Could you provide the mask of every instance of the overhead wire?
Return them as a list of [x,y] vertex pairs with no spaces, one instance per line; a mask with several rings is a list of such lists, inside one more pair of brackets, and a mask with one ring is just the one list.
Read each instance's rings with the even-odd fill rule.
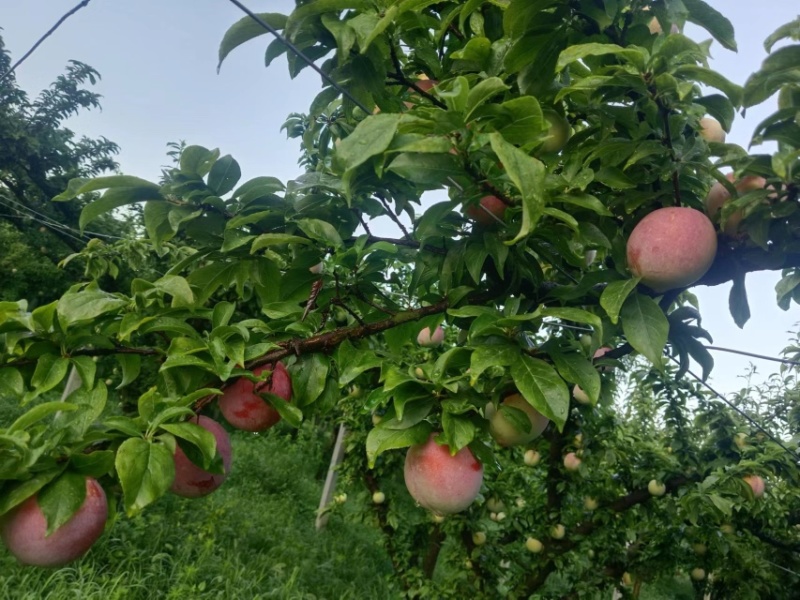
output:
[[83,0],[62,16],[45,34],[41,36],[31,48],[15,63],[4,73],[0,77],[0,83],[9,76],[28,58],[35,52],[38,47],[66,21],[66,19],[88,4],[91,0]]

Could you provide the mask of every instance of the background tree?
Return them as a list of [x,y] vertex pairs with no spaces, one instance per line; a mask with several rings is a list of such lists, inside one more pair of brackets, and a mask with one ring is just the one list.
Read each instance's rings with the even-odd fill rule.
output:
[[[34,302],[49,301],[59,296],[70,282],[81,278],[75,268],[65,272],[57,267],[59,261],[71,253],[81,250],[89,238],[107,235],[121,236],[129,227],[107,215],[92,225],[96,233],[80,234],[78,228],[82,203],[53,203],[52,199],[63,191],[71,179],[95,176],[118,169],[114,156],[118,151],[117,145],[106,139],[79,138],[62,123],[85,109],[100,108],[100,95],[85,88],[88,83],[94,85],[100,76],[93,68],[78,61],[70,61],[65,73],[33,100],[19,88],[13,75],[0,81],[0,231],[0,272],[4,281],[0,297],[9,301],[26,295]],[[5,73],[12,63],[0,37],[0,71]]]
[[[241,427],[257,431],[281,418],[295,427],[312,416],[346,424],[352,432],[343,473],[374,502],[374,522],[384,534],[400,590],[407,597],[581,596],[615,587],[636,596],[643,581],[689,572],[698,595],[710,590],[722,597],[787,597],[786,575],[764,567],[776,563],[796,574],[797,455],[793,409],[755,419],[724,406],[688,373],[693,358],[706,376],[713,365],[690,286],[734,281],[730,309],[739,324],[749,317],[744,276],[753,270],[784,269],[777,300],[788,309],[797,289],[798,173],[797,87],[798,21],[782,27],[767,41],[768,58],[742,89],[707,67],[710,44],[694,42],[679,32],[686,20],[699,24],[726,48],[736,47],[730,22],[701,0],[460,2],[318,0],[300,3],[291,15],[266,14],[236,22],[221,42],[220,60],[236,47],[275,27],[311,60],[319,58],[324,87],[307,112],[286,122],[290,135],[303,135],[305,174],[286,184],[267,176],[241,183],[236,160],[200,146],[182,147],[178,163],[158,184],[123,175],[71,182],[59,200],[106,190],[81,210],[81,225],[126,204],[142,204],[148,242],[171,267],[131,282],[130,291],[110,293],[91,280],[30,313],[22,303],[3,305],[1,390],[33,405],[2,433],[0,508],[8,523],[40,510],[39,527],[57,530],[83,508],[96,478],[111,492],[119,481],[123,510],[133,517],[180,481],[174,458],[176,444],[207,473],[225,473],[217,433],[195,423],[195,412],[217,410]],[[777,140],[776,154],[751,154],[721,138],[736,112],[780,92],[781,109],[757,127],[755,141]],[[122,388],[135,382],[145,390],[125,415],[108,402],[107,367],[91,358],[114,356]],[[73,365],[81,384],[62,404],[41,400],[60,385]],[[420,203],[426,190],[447,190],[449,198],[430,205]],[[375,235],[376,219],[393,222],[395,237]],[[721,207],[703,204],[716,183],[723,187]],[[633,373],[633,386],[616,392],[622,368]],[[267,63],[288,48],[278,39],[267,48]],[[294,49],[287,62],[293,74],[307,65]],[[538,439],[530,429],[544,417],[551,423]],[[401,490],[403,481],[425,511]],[[3,535],[14,552],[16,536]]]

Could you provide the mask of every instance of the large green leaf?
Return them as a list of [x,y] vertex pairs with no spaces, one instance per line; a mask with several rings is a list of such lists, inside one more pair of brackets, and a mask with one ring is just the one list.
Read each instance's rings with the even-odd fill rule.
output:
[[688,20],[704,28],[721,44],[726,48],[733,51],[738,50],[734,36],[734,29],[730,21],[718,11],[702,0],[682,0],[684,5],[689,11]]
[[533,229],[543,213],[545,201],[544,195],[546,171],[545,166],[538,160],[526,154],[506,141],[499,133],[491,133],[490,138],[491,146],[503,165],[510,178],[520,193],[522,198],[523,218],[521,228],[513,240],[506,243],[511,245],[527,236]]
[[[249,16],[244,16],[230,27],[224,35],[219,47],[218,56],[218,63],[217,70],[219,71],[224,60],[231,51],[242,44],[261,35],[267,34],[270,32],[255,20]],[[287,19],[285,15],[274,13],[256,13],[256,16],[267,23],[275,29],[280,30],[285,27]]]
[[628,341],[634,349],[641,353],[655,365],[660,367],[663,363],[663,351],[668,338],[669,328],[669,323],[666,316],[657,303],[650,297],[637,293],[628,297],[622,307],[620,315],[622,322],[623,331]]
[[132,187],[117,187],[109,189],[104,193],[102,197],[89,203],[82,209],[79,220],[79,226],[82,232],[86,225],[103,214],[125,205],[154,200],[164,201],[161,196],[157,187],[150,184],[146,186]]
[[94,320],[101,315],[116,311],[127,305],[128,301],[100,290],[84,290],[86,291],[70,292],[62,296],[58,302],[57,312],[60,320],[66,326]]
[[147,441],[141,438],[129,438],[122,443],[117,451],[115,466],[123,491],[125,510],[130,517],[165,494],[171,486],[175,476],[175,465],[172,453],[165,444]]
[[75,513],[82,505],[86,497],[86,478],[76,473],[66,472],[45,487],[39,492],[37,501],[40,508],[45,517],[47,525],[45,535],[49,535],[72,518]]
[[422,421],[406,429],[388,429],[380,427],[375,427],[368,433],[366,443],[366,450],[369,467],[374,468],[377,459],[380,454],[388,450],[393,449],[405,448],[417,444],[424,443],[428,438],[432,430],[431,426],[427,421]]
[[636,287],[640,281],[639,277],[621,281],[615,281],[608,284],[601,295],[600,302],[601,307],[605,310],[613,324],[617,324],[619,313],[623,304],[630,294]]
[[560,431],[562,430],[567,419],[570,401],[569,392],[564,382],[552,366],[541,360],[525,355],[519,355],[511,368],[511,375],[518,390],[523,396],[534,408],[554,422]]

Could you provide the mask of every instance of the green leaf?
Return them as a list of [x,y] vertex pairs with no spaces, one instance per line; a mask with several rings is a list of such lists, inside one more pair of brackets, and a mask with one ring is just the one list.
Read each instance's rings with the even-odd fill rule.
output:
[[127,305],[128,301],[99,290],[85,290],[73,293],[69,292],[59,299],[57,311],[61,322],[67,326],[95,320],[102,315],[116,311]]
[[442,185],[454,174],[461,171],[457,158],[450,154],[434,154],[405,152],[400,154],[392,161],[387,169],[412,182],[430,188],[435,188]]
[[539,311],[539,316],[554,318],[588,324],[600,332],[602,329],[602,321],[598,316],[588,311],[582,309],[566,307],[556,307],[554,308],[544,308]]
[[491,133],[490,140],[492,148],[502,163],[510,178],[519,191],[522,197],[523,218],[521,228],[519,232],[514,239],[505,243],[512,245],[528,235],[533,229],[543,213],[546,169],[542,163],[505,141],[499,133]]
[[338,346],[337,364],[341,370],[339,377],[339,385],[343,386],[350,383],[365,371],[381,367],[383,360],[373,352],[366,348],[356,349],[348,339]]
[[150,442],[140,438],[131,438],[124,441],[117,451],[115,463],[117,474],[123,489],[124,503],[127,515],[132,516],[165,494],[171,486],[175,476],[175,465],[172,453],[164,444]]
[[368,433],[366,443],[366,451],[370,470],[375,467],[376,460],[380,454],[388,450],[393,449],[405,448],[414,445],[424,443],[428,438],[432,430],[431,426],[427,421],[422,421],[406,429],[387,429],[379,427],[374,428]]
[[251,255],[261,249],[278,245],[295,244],[310,245],[313,243],[308,239],[303,237],[280,233],[270,233],[259,235],[253,242],[250,249]]
[[63,381],[67,373],[70,364],[68,359],[48,354],[42,356],[38,359],[34,373],[31,379],[31,385],[34,389],[35,393],[35,397],[52,389]]
[[533,96],[524,96],[504,102],[500,107],[503,112],[507,114],[510,122],[498,131],[508,143],[520,146],[528,146],[540,140],[542,136],[548,129],[549,123],[546,119],[538,101]]
[[63,427],[68,430],[68,440],[82,440],[86,433],[95,423],[102,414],[105,408],[107,400],[107,389],[103,381],[99,381],[94,388],[81,387],[68,396],[69,403],[77,409],[73,412],[64,413],[57,416],[54,422],[56,427]]
[[605,310],[613,324],[617,323],[620,310],[623,304],[630,294],[638,285],[640,277],[621,281],[615,281],[608,284],[601,295],[600,302],[601,307]]
[[518,390],[523,396],[534,408],[554,422],[561,432],[567,419],[570,401],[570,395],[564,382],[552,366],[541,360],[524,355],[519,355],[511,368],[511,375]]
[[739,86],[733,83],[717,72],[710,69],[694,65],[683,65],[674,70],[675,77],[687,78],[717,89],[723,92],[731,101],[736,107],[741,106],[743,98],[743,89]]
[[153,282],[155,289],[172,296],[172,308],[184,307],[193,305],[195,300],[194,295],[188,282],[185,278],[175,275],[166,275]]
[[655,366],[660,367],[663,363],[663,351],[668,338],[669,328],[669,323],[666,316],[656,302],[650,297],[636,293],[629,297],[623,305],[620,315],[622,319],[623,332],[631,346],[651,361]]
[[684,5],[689,12],[688,19],[691,22],[707,30],[721,45],[729,50],[737,51],[737,47],[734,35],[734,29],[730,21],[715,9],[702,0],[682,0]]
[[611,54],[615,55],[628,62],[634,65],[640,72],[644,72],[646,63],[648,59],[647,51],[643,48],[631,46],[623,48],[615,44],[587,43],[573,45],[562,51],[559,56],[557,63],[557,71],[561,71],[567,66],[572,63],[590,56],[601,56]]
[[217,454],[217,446],[214,434],[197,424],[192,422],[183,422],[179,423],[161,423],[159,427],[177,437],[187,441],[200,451],[194,454],[190,451],[187,455],[191,461],[207,471],[212,465]]
[[565,379],[580,386],[589,398],[592,404],[596,404],[598,400],[601,389],[601,379],[597,370],[587,358],[577,353],[562,354],[561,352],[550,350],[549,355],[553,361],[560,375]]
[[139,375],[141,367],[141,356],[137,354],[123,354],[121,353],[116,355],[117,360],[119,363],[122,370],[123,377],[116,389],[121,389],[136,380]]
[[[244,43],[261,35],[269,34],[269,31],[248,15],[240,19],[226,31],[220,44],[218,55],[218,60],[217,71],[219,72],[223,61],[232,50]],[[282,29],[286,26],[287,17],[281,14],[275,13],[257,13],[256,16],[278,30]]]
[[225,155],[216,161],[209,172],[207,185],[216,195],[221,196],[231,191],[236,185],[241,177],[241,169],[237,161],[229,155]]
[[70,359],[82,382],[83,387],[87,389],[93,388],[95,380],[97,365],[91,356],[75,356]]
[[220,153],[219,149],[210,150],[198,145],[186,146],[182,152],[180,158],[180,169],[182,173],[196,177],[201,178],[208,174],[214,163],[219,157]]
[[3,492],[0,496],[0,516],[6,513],[20,504],[36,493],[56,477],[63,472],[63,466],[38,473],[31,478],[22,482],[3,488]]
[[[475,425],[471,419],[451,413],[445,410],[442,414],[442,431],[439,440],[444,442],[449,448],[452,455],[456,453],[474,440],[477,430]],[[530,421],[526,419],[526,423],[530,428]]]
[[312,354],[301,357],[303,358],[290,367],[292,386],[292,402],[301,409],[313,403],[320,395],[324,389],[330,365],[328,358],[321,354]]
[[75,404],[56,401],[39,404],[22,415],[7,428],[6,433],[10,434],[16,431],[21,431],[26,429],[32,425],[53,414],[62,411],[68,412],[74,411],[78,408]]
[[380,113],[382,114],[369,116],[358,124],[353,132],[341,141],[335,153],[335,161],[345,171],[351,171],[368,160],[372,157],[382,153],[388,148],[396,132],[400,118],[399,114]]
[[466,107],[465,122],[469,122],[474,111],[490,99],[495,96],[509,89],[509,87],[498,77],[491,77],[481,81],[468,92]]
[[344,245],[342,239],[338,232],[333,225],[325,221],[318,219],[301,219],[296,222],[299,228],[311,238],[317,240],[335,248],[340,248]]
[[70,469],[79,474],[97,479],[110,473],[114,468],[114,461],[115,455],[113,451],[109,450],[96,450],[86,454],[82,453],[73,455],[70,459]]
[[57,529],[71,519],[83,503],[86,497],[86,478],[82,475],[70,472],[66,472],[39,491],[37,502],[45,517],[47,525],[46,530],[46,535],[50,535]]
[[361,54],[365,54],[373,41],[386,30],[388,26],[392,23],[398,14],[399,7],[396,3],[387,9],[384,15],[377,23],[360,45]]
[[108,189],[101,198],[91,202],[83,207],[79,219],[79,226],[82,233],[86,225],[103,214],[124,205],[154,200],[163,200],[157,187],[149,184],[145,187],[123,187]]
[[13,368],[0,368],[0,397],[19,397],[23,396],[25,390],[23,377],[17,369]]
[[745,273],[736,273],[733,279],[733,284],[729,296],[729,308],[735,324],[742,329],[751,316],[745,283]]
[[484,345],[476,347],[470,358],[470,379],[472,386],[476,383],[480,375],[487,369],[491,367],[509,367],[516,361],[520,354],[519,347],[511,345]]

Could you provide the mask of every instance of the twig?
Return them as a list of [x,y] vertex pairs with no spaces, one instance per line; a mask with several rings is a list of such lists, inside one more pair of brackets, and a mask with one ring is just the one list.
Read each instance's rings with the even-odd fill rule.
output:
[[412,239],[408,231],[404,225],[394,213],[389,205],[387,201],[382,194],[375,194],[375,195],[383,206],[387,216],[400,228],[403,234],[404,238],[408,240]]

